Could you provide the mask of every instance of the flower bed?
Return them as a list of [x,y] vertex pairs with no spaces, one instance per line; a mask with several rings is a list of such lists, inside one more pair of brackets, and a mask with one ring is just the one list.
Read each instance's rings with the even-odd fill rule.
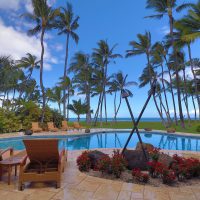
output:
[[111,156],[105,154],[96,161],[95,167],[91,170],[91,165],[92,161],[88,156],[91,151],[85,151],[79,156],[77,160],[77,164],[80,170],[89,174],[93,176],[100,177],[108,179],[119,179],[125,182],[131,182],[143,184],[148,184],[158,186],[165,184],[175,186],[188,185],[195,184],[199,184],[200,172],[200,160],[193,158],[186,158],[175,155],[170,159],[172,160],[169,165],[163,164],[168,162],[160,162],[159,157],[162,157],[162,154],[159,149],[154,148],[148,152],[150,158],[149,162],[146,163],[148,167],[148,171],[142,171],[138,168],[134,168],[133,170],[127,170],[127,162],[118,150],[113,152]]

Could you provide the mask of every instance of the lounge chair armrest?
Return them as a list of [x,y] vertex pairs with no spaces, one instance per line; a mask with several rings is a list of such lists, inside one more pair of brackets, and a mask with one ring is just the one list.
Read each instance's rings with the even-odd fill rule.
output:
[[28,156],[26,156],[28,155],[24,156],[20,163],[20,168],[22,165],[22,167],[26,165],[26,163]]
[[1,150],[0,156],[1,156],[5,153],[9,151],[10,151],[10,156],[13,156],[13,153],[14,151],[12,147],[8,147],[8,148],[3,150],[2,152]]
[[66,154],[65,149],[62,149],[59,153],[59,163],[63,162],[62,161],[63,156],[65,156],[65,152]]

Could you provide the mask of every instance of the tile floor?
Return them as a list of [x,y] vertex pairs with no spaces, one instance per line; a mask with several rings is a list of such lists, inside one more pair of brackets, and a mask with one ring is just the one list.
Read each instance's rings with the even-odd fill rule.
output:
[[[17,177],[12,176],[12,184],[7,186],[7,175],[5,174],[2,179],[0,183],[0,199],[3,200],[144,200],[142,199],[149,200],[200,200],[200,184],[192,186],[176,187],[170,187],[168,186],[160,188],[147,185],[141,185],[129,183],[124,183],[119,181],[115,181],[103,179],[95,177],[88,176],[82,173],[77,169],[75,159],[76,161],[77,156],[81,154],[81,151],[69,151],[68,154],[68,160],[65,171],[63,174],[61,188],[55,190],[54,183],[48,183],[26,184],[24,191],[17,191]],[[185,155],[183,152],[182,155],[188,156],[194,156],[200,158],[200,154],[196,153],[188,153]],[[104,149],[104,151],[111,154],[112,150]]]

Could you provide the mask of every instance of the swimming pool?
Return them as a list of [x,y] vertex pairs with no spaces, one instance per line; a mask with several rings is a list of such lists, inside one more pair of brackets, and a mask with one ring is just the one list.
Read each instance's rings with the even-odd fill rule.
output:
[[[49,135],[47,136],[28,136],[0,139],[0,149],[5,148],[11,146],[16,150],[24,150],[23,139],[36,138],[58,138],[60,142],[59,143],[60,148],[64,146],[66,149],[71,150],[92,149],[99,148],[123,148],[128,137],[130,133],[128,132],[108,132],[104,133],[96,133],[88,135],[74,136]],[[151,132],[140,132],[143,142],[150,143],[156,147],[163,149],[176,150],[200,151],[200,137],[190,136],[179,136],[175,135]],[[138,141],[137,136],[138,135],[134,134],[128,146],[130,148],[135,148]]]

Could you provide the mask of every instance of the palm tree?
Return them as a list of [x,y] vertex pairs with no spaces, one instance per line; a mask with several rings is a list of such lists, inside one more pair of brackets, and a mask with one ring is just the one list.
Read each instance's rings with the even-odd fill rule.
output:
[[71,67],[70,65],[69,72],[74,72],[73,83],[76,88],[78,88],[78,95],[80,94],[84,94],[86,95],[86,99],[85,100],[88,106],[86,118],[86,122],[89,124],[91,121],[91,109],[90,102],[91,88],[92,70],[93,72],[92,65],[92,64],[90,60],[90,56],[86,54],[79,52],[77,53],[76,53],[72,60]]
[[68,109],[77,115],[77,119],[79,123],[80,120],[80,115],[88,113],[87,112],[88,105],[86,103],[82,103],[80,98],[79,100],[75,101],[77,100],[72,100],[73,103],[68,105],[68,107],[67,105]]
[[[113,93],[114,91],[114,119],[116,123],[116,118],[120,108],[122,99],[121,91],[123,90],[131,96],[133,95],[131,91],[128,89],[127,88],[134,85],[137,85],[137,83],[133,81],[131,81],[127,82],[126,80],[128,75],[125,76],[125,78],[123,74],[120,70],[118,73],[112,75],[113,79],[111,80],[109,84],[110,86],[108,92]],[[120,94],[119,100],[119,104],[120,105],[116,106],[116,102],[117,92],[121,93]]]
[[[178,6],[177,5],[177,0],[147,0],[147,4],[146,8],[151,9],[153,9],[156,13],[155,15],[147,16],[150,18],[155,18],[160,19],[165,15],[167,15],[169,19],[170,29],[171,42],[171,46],[174,47],[173,31],[174,27],[174,15],[173,17],[174,12],[179,12],[188,7],[192,5],[189,3],[185,3]],[[182,110],[181,99],[181,95],[180,91],[178,73],[178,69],[176,69],[175,72],[177,84],[177,92],[179,109],[179,113],[182,127],[185,127],[184,122],[183,114]],[[174,51],[176,51],[176,48],[174,48]]]
[[[137,34],[138,42],[136,41],[132,41],[131,40],[130,45],[132,48],[131,50],[127,50],[126,53],[126,58],[137,55],[145,54],[147,59],[147,67],[144,69],[149,71],[148,72],[147,75],[149,76],[147,84],[148,83],[150,83],[150,86],[152,86],[153,77],[156,78],[154,73],[152,75],[152,68],[150,60],[151,53],[152,49],[151,42],[151,36],[150,32],[145,32],[145,34]],[[164,118],[162,116],[160,111],[156,100],[155,95],[154,94],[154,102],[157,110],[164,124],[165,124]],[[146,86],[146,81],[145,84]]]
[[36,26],[32,29],[28,30],[28,35],[32,36],[33,35],[37,35],[35,34],[40,33],[40,39],[41,45],[42,51],[41,49],[40,66],[40,85],[42,93],[42,113],[41,122],[45,121],[44,120],[45,108],[45,101],[46,103],[45,94],[45,89],[43,83],[43,74],[44,54],[44,50],[45,52],[44,44],[44,40],[45,32],[52,29],[53,28],[55,28],[55,19],[57,15],[58,17],[59,11],[58,9],[53,9],[48,5],[47,0],[32,0],[33,12],[34,13],[26,13],[21,16],[23,16],[27,18],[27,19],[35,22],[36,24]]
[[[123,57],[119,54],[115,54],[114,51],[117,45],[116,44],[110,48],[108,42],[105,40],[100,40],[98,43],[98,48],[94,48],[93,51],[92,58],[93,56],[93,62],[94,62],[96,66],[100,67],[101,71],[102,69],[103,77],[103,93],[101,99],[101,105],[103,105],[103,100],[104,102],[105,116],[106,122],[107,124],[107,112],[106,95],[106,88],[107,76],[108,64],[113,60],[116,58],[118,58]],[[102,108],[101,111],[102,113]]]
[[37,57],[29,53],[25,54],[27,55],[27,57],[23,57],[19,60],[16,61],[17,65],[17,67],[27,69],[29,73],[29,75],[27,77],[28,79],[31,78],[32,74],[34,69],[38,69],[41,67],[38,64],[41,62],[37,60]]
[[[165,99],[165,101],[167,109],[167,117],[169,121],[169,123],[171,123],[171,119],[169,110],[169,106],[167,97],[165,84],[164,75],[165,71],[164,73],[164,67],[163,65],[165,58],[164,58],[166,53],[165,50],[165,49],[162,43],[158,42],[157,42],[153,45],[152,50],[152,61],[150,61],[154,64],[153,65],[157,67],[157,66],[161,66],[161,75],[158,76],[161,76],[162,88],[162,90],[159,91],[162,91],[163,89]],[[174,98],[173,94],[172,97],[174,106],[174,110],[175,112],[173,113],[176,113],[175,105]],[[177,120],[176,118],[176,114],[175,115],[175,120]],[[173,92],[172,88],[170,88],[172,92]],[[169,71],[168,72],[169,74]]]
[[[73,10],[71,4],[67,3],[67,8],[61,8],[62,12],[60,14],[57,24],[59,31],[58,35],[66,34],[67,39],[66,40],[66,51],[65,58],[64,71],[63,78],[66,79],[67,75],[68,56],[70,36],[76,43],[77,44],[79,40],[79,37],[75,31],[77,30],[79,26],[78,22],[79,18],[78,16],[74,16]],[[66,117],[66,88],[64,88],[63,93],[63,98],[64,96],[63,103],[63,112],[65,119]]]
[[60,114],[61,114],[61,105],[63,101],[62,90],[62,88],[58,86],[56,86],[52,88],[49,96],[49,100],[52,102],[54,102],[58,104],[58,106]]
[[[175,23],[175,27],[177,30],[176,35],[178,36],[177,38],[178,44],[183,46],[187,46],[189,55],[190,65],[192,73],[194,78],[195,90],[195,95],[197,99],[199,110],[199,114],[200,112],[200,99],[198,91],[197,77],[195,71],[195,66],[193,62],[192,61],[191,43],[193,42],[200,36],[199,31],[200,26],[198,23],[198,22],[200,19],[200,1],[195,5],[194,3],[192,6],[192,10],[189,10],[189,11],[188,15],[183,18]],[[200,118],[200,113],[199,115],[199,120]]]

